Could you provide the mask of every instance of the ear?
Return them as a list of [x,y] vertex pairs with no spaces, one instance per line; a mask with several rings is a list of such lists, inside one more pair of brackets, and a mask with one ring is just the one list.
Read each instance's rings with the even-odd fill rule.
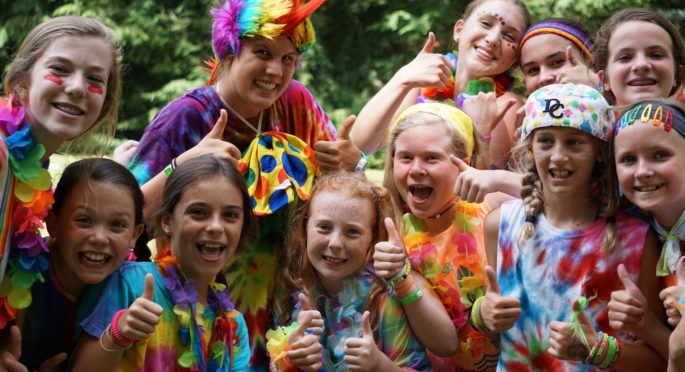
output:
[[600,70],[596,73],[598,73],[598,77],[601,82],[602,82],[602,86],[604,91],[611,91],[609,82],[605,79],[606,77],[606,75],[605,70]]
[[170,238],[173,233],[173,231],[171,217],[171,216],[167,214],[161,217],[161,224],[164,234],[168,236]]
[[129,248],[134,248],[138,239],[141,235],[143,232],[145,228],[145,224],[137,224],[134,229],[134,233],[129,245]]
[[51,238],[57,238],[58,236],[58,222],[56,214],[52,211],[49,211],[49,212],[46,218],[46,225],[48,233],[49,234]]
[[453,30],[453,40],[457,43],[459,43],[459,38],[460,34],[463,29],[464,25],[464,21],[461,19],[459,19],[455,24]]

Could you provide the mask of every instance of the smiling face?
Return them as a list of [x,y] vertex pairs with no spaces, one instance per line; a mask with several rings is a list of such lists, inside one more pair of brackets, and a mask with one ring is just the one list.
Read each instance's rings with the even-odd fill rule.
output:
[[271,39],[259,38],[248,38],[243,40],[239,57],[228,57],[225,61],[227,70],[219,81],[221,95],[229,104],[245,117],[250,118],[256,116],[263,109],[270,107],[284,92],[291,80],[297,64],[298,54],[293,44],[288,38],[282,37]]
[[559,196],[575,196],[582,198],[589,196],[594,166],[599,157],[599,140],[592,136],[578,129],[559,127],[546,127],[533,130],[532,146],[531,151],[546,196],[550,193]]
[[580,64],[584,61],[577,47],[569,39],[555,34],[548,33],[546,34],[541,34],[530,37],[520,50],[520,63],[524,78],[524,82],[527,92],[531,93],[540,88],[547,85],[556,83],[560,74],[573,66],[568,59],[566,55],[566,50],[570,46],[572,55]]
[[214,176],[197,181],[190,185],[183,192],[171,215],[167,215],[162,218],[162,226],[171,239],[171,254],[177,258],[177,263],[182,267],[188,278],[208,283],[219,273],[236,251],[240,239],[244,216],[242,196],[239,189],[225,177],[219,176]]
[[30,73],[28,96],[24,100],[31,121],[38,124],[33,128],[39,141],[51,148],[57,146],[66,140],[72,139],[84,133],[93,125],[100,114],[105,99],[108,79],[112,65],[112,50],[103,39],[96,37],[64,36],[53,41],[36,61]]
[[604,75],[604,89],[612,92],[616,98],[616,105],[625,105],[635,103],[641,100],[652,98],[667,97],[675,84],[675,65],[672,51],[673,45],[670,37],[664,29],[657,25],[650,22],[640,21],[630,21],[617,26],[611,36],[608,46],[609,52],[607,66]]
[[661,224],[665,226],[672,226],[685,208],[685,152],[685,139],[675,129],[667,133],[662,126],[656,127],[652,125],[643,124],[638,120],[633,124],[622,128],[614,139],[616,170],[619,182],[627,198],[641,209],[653,212]]
[[477,77],[498,75],[508,70],[515,63],[516,49],[526,28],[525,19],[521,9],[510,1],[502,0],[487,1],[476,7],[466,20],[460,20],[455,24],[454,33],[454,39],[459,45],[459,69],[465,68],[471,76]]
[[135,224],[135,205],[130,192],[123,186],[102,182],[81,182],[73,188],[63,203],[59,217],[50,212],[47,222],[48,231],[56,242],[52,249],[54,266],[58,278],[71,294],[78,296],[86,285],[99,283],[119,267],[128,253],[128,249],[133,247],[144,226]]
[[405,129],[398,135],[395,141],[395,152],[393,158],[393,172],[396,186],[399,193],[414,215],[420,218],[427,218],[442,212],[454,201],[455,197],[453,190],[454,184],[459,174],[459,168],[451,162],[450,156],[453,152],[451,145],[451,134],[444,124],[436,125],[419,125]]
[[306,242],[307,256],[315,270],[325,291],[330,294],[337,293],[342,290],[342,280],[356,273],[366,265],[368,252],[372,243],[375,213],[374,206],[370,200],[360,197],[351,197],[345,193],[322,191],[314,196],[310,203],[306,231],[307,237]]

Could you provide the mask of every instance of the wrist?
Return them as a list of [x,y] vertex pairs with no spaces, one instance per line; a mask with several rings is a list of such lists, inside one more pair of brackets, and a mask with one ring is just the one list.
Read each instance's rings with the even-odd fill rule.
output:
[[121,310],[117,311],[113,317],[109,328],[112,336],[113,340],[120,344],[125,345],[134,343],[136,339],[132,339],[124,336],[120,333],[118,324],[121,317],[125,315],[127,311],[125,308]]
[[365,170],[367,166],[368,162],[367,163],[367,158],[363,151],[360,150],[359,153],[360,153],[360,157],[355,167],[354,171],[356,172],[360,172]]

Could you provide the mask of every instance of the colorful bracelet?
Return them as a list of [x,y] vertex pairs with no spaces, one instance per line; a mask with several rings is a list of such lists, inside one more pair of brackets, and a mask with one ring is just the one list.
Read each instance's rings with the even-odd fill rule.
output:
[[405,305],[413,303],[420,299],[422,296],[422,292],[420,288],[417,288],[414,292],[409,295],[405,297],[401,297],[397,296],[397,297],[400,302],[401,303]]
[[412,276],[409,276],[407,279],[405,284],[398,288],[394,288],[396,294],[399,295],[403,294],[409,290],[412,286],[414,284],[414,280]]
[[588,355],[583,363],[591,365],[596,358],[599,351],[599,347],[595,346],[597,345],[601,344],[602,340],[603,340],[604,334],[602,331],[597,334],[597,338],[595,342],[595,345],[589,352]]
[[119,333],[118,326],[118,322],[121,316],[128,310],[123,309],[116,312],[112,319],[110,326],[111,334],[114,340],[123,345],[130,344],[134,343],[136,340],[125,337]]
[[355,167],[355,172],[359,172],[364,170],[366,167],[368,163],[366,155],[365,156],[364,152],[360,151],[360,154],[361,156],[358,162]]
[[405,261],[403,269],[392,277],[391,278],[387,280],[387,282],[394,283],[400,282],[408,277],[412,268],[411,263],[408,258],[408,257],[405,256],[404,261]]
[[612,367],[616,360],[618,356],[619,344],[618,340],[614,337],[608,335],[608,350],[602,362],[599,366],[602,369],[606,369]]
[[469,317],[471,325],[479,332],[488,334],[490,333],[485,326],[482,321],[480,313],[480,307],[481,303],[485,296],[482,296],[475,300],[471,309],[471,313]]
[[176,158],[173,158],[169,164],[163,170],[167,177],[171,175],[171,174],[176,168],[177,167]]

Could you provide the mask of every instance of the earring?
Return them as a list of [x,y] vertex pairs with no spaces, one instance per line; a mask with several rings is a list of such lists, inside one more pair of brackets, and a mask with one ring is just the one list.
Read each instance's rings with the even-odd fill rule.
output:
[[163,226],[163,230],[165,235],[170,236],[171,234],[171,230],[169,226],[168,225],[164,225],[166,226]]

